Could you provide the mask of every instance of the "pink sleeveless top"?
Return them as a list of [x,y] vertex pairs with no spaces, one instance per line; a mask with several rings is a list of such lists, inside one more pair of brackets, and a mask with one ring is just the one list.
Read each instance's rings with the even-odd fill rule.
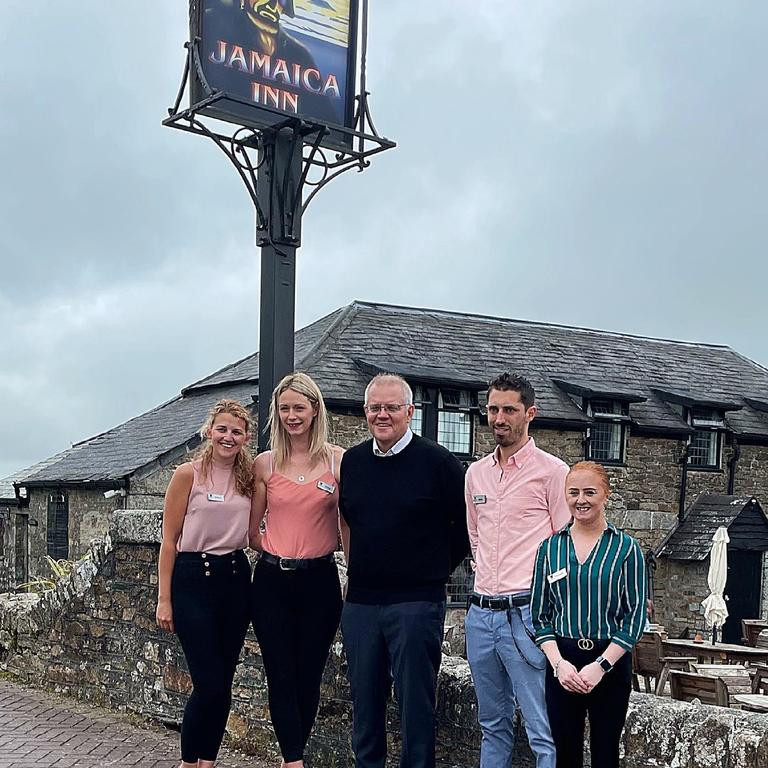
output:
[[263,550],[280,557],[289,558],[310,558],[323,556],[336,550],[338,538],[338,485],[334,476],[335,455],[331,460],[331,468],[314,480],[303,483],[296,482],[274,471],[270,454],[270,476],[267,482],[267,511],[265,521],[266,532],[262,540]]
[[189,497],[181,535],[177,543],[177,552],[205,552],[215,555],[225,554],[248,546],[248,539],[251,499],[237,492],[233,471],[212,466],[209,477],[203,480],[200,471],[201,466],[199,460],[192,463],[194,475],[193,485]]

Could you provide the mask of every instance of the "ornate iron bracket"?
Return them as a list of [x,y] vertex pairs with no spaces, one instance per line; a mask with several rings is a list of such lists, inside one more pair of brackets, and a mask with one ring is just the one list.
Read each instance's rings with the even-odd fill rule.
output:
[[[394,142],[379,135],[372,120],[366,87],[367,29],[368,3],[364,0],[362,7],[362,35],[360,81],[360,91],[355,97],[354,129],[333,125],[333,135],[342,136],[349,142],[348,147],[329,149],[320,145],[331,130],[325,125],[287,116],[282,112],[260,104],[260,109],[275,115],[276,123],[268,128],[233,126],[231,133],[225,130],[226,123],[206,119],[205,111],[223,100],[249,106],[250,102],[232,94],[211,89],[206,80],[200,62],[199,37],[185,44],[187,54],[181,83],[174,103],[162,125],[206,137],[213,141],[232,163],[245,186],[256,210],[258,240],[264,242],[299,245],[300,219],[318,192],[335,178],[352,169],[361,172],[370,166],[372,156],[397,146]],[[291,177],[290,167],[276,168],[274,147],[277,137],[289,132],[294,150],[300,143],[302,156],[298,182]],[[190,74],[194,70],[206,93],[205,98],[185,109],[180,108],[190,82]],[[271,187],[269,194],[259,188],[258,179],[267,180]],[[274,199],[276,206],[264,204]]]

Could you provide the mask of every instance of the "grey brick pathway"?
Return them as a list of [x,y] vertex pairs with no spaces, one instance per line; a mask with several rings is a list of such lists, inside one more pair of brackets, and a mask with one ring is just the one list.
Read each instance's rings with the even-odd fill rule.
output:
[[[139,727],[126,716],[37,690],[22,687],[0,678],[0,768],[103,768],[107,766],[134,766],[138,768],[177,768],[179,761],[178,733],[161,728]],[[217,763],[217,768],[266,768],[254,758],[245,758],[222,752]]]

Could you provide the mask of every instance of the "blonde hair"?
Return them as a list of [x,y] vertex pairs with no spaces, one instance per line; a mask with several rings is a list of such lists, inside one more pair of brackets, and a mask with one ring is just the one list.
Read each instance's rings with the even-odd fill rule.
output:
[[328,443],[328,417],[321,391],[312,378],[303,372],[295,372],[284,377],[278,384],[272,394],[269,412],[270,443],[274,461],[272,466],[279,471],[284,469],[290,458],[291,447],[290,438],[279,417],[279,398],[285,391],[291,390],[307,398],[312,406],[317,410],[310,427],[309,456],[313,464],[318,461],[327,459],[330,451]]
[[248,446],[253,430],[253,419],[249,411],[238,401],[229,399],[222,399],[213,406],[200,429],[199,433],[204,442],[195,454],[192,460],[199,460],[201,466],[200,473],[202,479],[208,479],[211,471],[213,450],[209,435],[217,417],[222,414],[227,414],[245,422],[246,442],[238,453],[235,459],[233,470],[237,492],[241,495],[250,497],[253,489],[253,457]]
[[608,474],[603,465],[593,461],[579,461],[572,466],[569,471],[568,476],[572,473],[578,471],[590,471],[597,475],[607,495],[611,494],[610,480]]

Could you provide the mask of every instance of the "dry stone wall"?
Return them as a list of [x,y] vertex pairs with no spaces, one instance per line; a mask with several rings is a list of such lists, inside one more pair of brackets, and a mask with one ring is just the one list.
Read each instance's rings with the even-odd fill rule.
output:
[[[190,688],[189,675],[176,638],[157,629],[154,620],[160,513],[156,511],[116,512],[111,523],[111,541],[94,546],[70,578],[46,595],[10,595],[0,597],[0,668],[26,682],[111,707],[136,712],[167,723],[178,723]],[[768,763],[768,716],[679,704],[643,694],[633,694],[622,746],[622,768],[764,768]],[[438,768],[467,768],[479,764],[479,734],[476,724],[476,702],[468,667],[461,658],[444,657],[438,693]],[[233,710],[228,726],[230,741],[251,753],[278,758],[269,718],[264,675],[257,643],[249,634],[235,681]],[[350,739],[351,709],[342,645],[337,637],[323,680],[320,712],[310,748],[315,764],[333,768],[351,765]],[[387,724],[393,767],[396,763],[398,722],[396,710],[390,706]],[[520,747],[512,768],[532,766],[524,731],[517,722]]]

